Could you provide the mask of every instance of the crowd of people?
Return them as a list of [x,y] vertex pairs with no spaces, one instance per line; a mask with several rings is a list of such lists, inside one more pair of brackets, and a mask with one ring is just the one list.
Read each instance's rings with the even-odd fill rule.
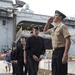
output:
[[[17,47],[14,43],[12,47],[12,51],[11,53],[9,49],[9,53],[7,53],[5,58],[6,60],[6,62],[8,65],[6,65],[6,73],[7,71],[7,66],[9,67],[9,72],[10,70],[10,66],[12,61],[13,73],[13,75],[27,75],[28,72],[28,75],[37,75],[39,63],[43,58],[43,56],[45,53],[46,48],[45,50],[44,39],[42,37],[38,36],[39,32],[39,28],[38,26],[34,26],[32,30],[32,34],[31,37],[30,37],[26,40],[25,41],[25,37],[21,37],[20,39],[20,43],[18,43]],[[62,21],[66,16],[62,13],[60,11],[56,10],[55,13],[54,17],[51,17],[47,22],[44,28],[44,31],[42,31],[46,34],[48,34],[52,35],[52,45],[53,49],[52,60],[52,75],[67,75],[67,61],[68,53],[70,46],[70,35],[69,33],[66,25],[62,23]],[[52,22],[56,23],[55,24],[55,26],[53,28],[49,29],[48,29]],[[23,69],[24,68],[26,69]]]
[[[27,75],[27,73],[30,75],[37,75],[37,74],[39,63],[43,58],[43,56],[45,52],[45,50],[44,39],[38,36],[39,32],[39,27],[38,26],[34,26],[33,28],[33,32],[31,36],[32,37],[30,37],[26,40],[24,39],[26,38],[22,36],[20,39],[20,41],[17,46],[14,44],[13,44],[11,53],[8,52],[6,55],[6,60],[9,68],[10,68],[9,63],[13,62],[12,63],[13,73],[13,75]],[[6,73],[7,71],[7,66],[6,68]],[[25,69],[22,68],[26,67],[25,68]]]

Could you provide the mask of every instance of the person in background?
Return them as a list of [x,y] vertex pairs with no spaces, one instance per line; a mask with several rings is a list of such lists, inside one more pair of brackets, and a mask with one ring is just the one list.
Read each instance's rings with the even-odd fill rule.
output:
[[10,50],[9,48],[8,53],[6,53],[4,60],[4,61],[6,65],[5,64],[6,73],[10,73],[11,69],[11,48]]
[[28,71],[27,64],[27,56],[25,48],[26,48],[26,41],[24,46],[23,44],[24,56],[24,66],[25,68],[24,75],[27,75],[27,69]]
[[27,69],[26,58],[25,45],[26,47],[25,37],[21,37],[20,40],[20,42],[17,47],[16,54],[16,61],[18,68],[18,75],[23,75],[23,66],[25,66],[25,70],[24,74],[27,75]]
[[14,75],[16,75],[17,71],[16,68],[17,70],[17,66],[15,62],[16,58],[15,60],[16,52],[16,45],[17,44],[13,43],[12,48],[11,55],[12,67],[13,72],[11,73]]
[[[67,75],[67,66],[68,54],[70,46],[70,42],[71,44],[70,39],[70,35],[68,31],[68,29],[66,25],[62,23],[62,21],[66,16],[61,12],[57,10],[56,9],[54,17],[51,17],[46,24],[44,28],[44,33],[47,34],[51,34],[52,36],[52,44],[53,48],[52,61],[52,75]],[[49,26],[49,24],[50,26],[53,21],[55,24],[55,26],[53,28],[49,29],[48,30]]]
[[38,36],[39,32],[39,27],[38,26],[34,26],[33,29],[33,31],[31,32],[33,32],[31,36],[31,37],[28,38],[26,42],[26,50],[28,63],[28,75],[37,75],[38,67],[39,63],[43,58],[43,54],[44,56],[45,50],[44,39],[42,37]]

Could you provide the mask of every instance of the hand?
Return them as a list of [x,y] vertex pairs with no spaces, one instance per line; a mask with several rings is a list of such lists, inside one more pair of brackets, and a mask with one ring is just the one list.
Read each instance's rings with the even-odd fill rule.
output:
[[48,24],[51,24],[53,21],[53,17],[51,17],[50,19],[49,17]]
[[43,58],[43,55],[40,55],[39,60],[40,62]]
[[17,65],[18,61],[17,60],[14,61]]
[[24,59],[24,64],[26,64],[26,59]]
[[33,59],[36,61],[40,61],[39,60],[37,56],[33,55]]
[[68,60],[68,56],[65,54],[64,54],[62,60],[62,62],[64,65],[67,61]]
[[10,62],[15,63],[16,63],[14,59],[13,61]]

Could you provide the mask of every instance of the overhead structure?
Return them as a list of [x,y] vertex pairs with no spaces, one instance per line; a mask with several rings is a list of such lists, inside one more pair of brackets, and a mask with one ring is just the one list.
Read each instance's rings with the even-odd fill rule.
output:
[[14,2],[11,0],[0,0],[0,1],[9,2]]
[[26,3],[25,2],[20,0],[16,0],[16,5],[18,5],[18,7],[23,7]]

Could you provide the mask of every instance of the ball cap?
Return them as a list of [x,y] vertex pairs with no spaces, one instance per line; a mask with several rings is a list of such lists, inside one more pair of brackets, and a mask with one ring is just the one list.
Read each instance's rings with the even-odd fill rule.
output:
[[67,17],[66,16],[66,15],[61,12],[58,10],[57,11],[56,9],[55,14],[60,14],[58,15],[62,16],[62,20]]
[[32,28],[39,30],[39,29],[38,25],[36,25]]

